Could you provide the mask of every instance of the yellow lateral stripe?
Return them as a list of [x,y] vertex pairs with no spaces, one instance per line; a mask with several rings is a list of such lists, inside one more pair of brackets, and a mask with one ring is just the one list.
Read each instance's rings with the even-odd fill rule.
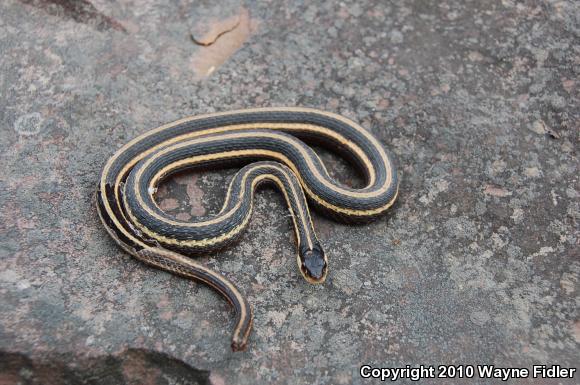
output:
[[148,149],[132,159],[130,162],[125,165],[119,173],[119,178],[122,178],[127,172],[131,168],[143,158],[161,148],[177,143],[200,137],[222,133],[243,130],[265,130],[278,131],[280,130],[314,132],[330,137],[341,144],[349,148],[362,160],[365,165],[370,165],[369,172],[369,179],[367,183],[368,187],[373,184],[376,176],[372,164],[362,149],[352,142],[348,140],[343,136],[325,127],[310,124],[296,123],[249,123],[247,124],[241,124],[217,127],[214,128],[191,132],[174,137]]
[[[158,127],[131,140],[114,153],[105,164],[99,184],[98,214],[108,233],[127,252],[146,263],[205,283],[226,297],[240,312],[234,332],[232,348],[245,346],[253,320],[252,311],[244,297],[233,284],[219,274],[179,254],[160,247],[150,246],[149,237],[169,246],[212,249],[218,243],[228,241],[247,227],[254,208],[255,189],[262,180],[269,180],[278,185],[286,200],[292,218],[298,244],[306,240],[311,250],[316,237],[308,207],[304,200],[304,193],[316,204],[334,213],[350,217],[371,217],[382,213],[394,204],[399,192],[394,166],[382,145],[373,135],[351,120],[339,115],[309,108],[289,107],[271,107],[214,113],[184,118]],[[228,189],[222,209],[217,216],[206,221],[194,223],[173,221],[160,215],[145,205],[141,191],[143,171],[169,152],[187,146],[203,145],[215,141],[218,151],[226,148],[226,140],[239,138],[275,139],[278,147],[300,153],[300,163],[307,167],[300,169],[282,153],[277,151],[251,149],[221,152],[199,156],[192,156],[169,164],[156,172],[147,187],[153,203],[157,205],[151,192],[165,176],[182,167],[210,160],[229,159],[252,156],[270,158],[288,166],[267,164],[261,167],[272,167],[272,171],[255,176],[246,190],[246,177],[260,166],[249,167],[243,176],[240,197],[250,192],[249,210],[241,221],[228,230],[220,221],[229,218],[241,209],[242,201],[231,202],[233,181]],[[332,179],[319,156],[305,147],[297,138],[280,133],[307,134],[344,149],[357,159],[365,173],[367,186],[359,189],[348,189]],[[136,205],[159,220],[179,226],[212,226],[218,233],[216,237],[194,240],[181,240],[171,237],[175,232],[168,231],[167,237],[157,233],[157,223],[152,222],[149,228],[138,221],[121,190],[124,180],[135,166],[148,157],[135,173],[133,191]],[[178,126],[217,117],[229,117],[223,122],[235,124],[194,131],[194,126]],[[352,209],[362,199],[377,197],[383,206],[365,210]],[[332,130],[331,118],[346,125],[347,136],[356,133],[358,137],[352,140]],[[297,122],[268,122],[268,113],[287,113],[288,120]],[[335,201],[342,207],[334,205],[312,191],[313,186],[323,195],[333,192],[341,198]],[[376,182],[379,175],[375,166],[385,169],[385,180],[380,185]],[[305,279],[311,283],[321,283],[325,277],[315,279],[300,269]],[[313,123],[303,123],[299,113],[311,114]],[[179,135],[165,131],[172,128],[189,132]],[[151,143],[171,135],[175,135],[155,146]],[[265,113],[255,119],[246,116],[252,113]],[[314,185],[308,186],[304,181],[313,177]],[[135,144],[143,152],[129,151]],[[112,172],[113,165],[118,165],[118,171]],[[228,205],[233,205],[232,209],[224,213]],[[245,118],[248,123],[239,123]],[[285,177],[289,185],[284,184]]]
[[[246,318],[247,312],[244,299],[239,290],[226,279],[217,273],[200,264],[196,263],[185,257],[177,253],[167,250],[151,248],[146,249],[146,250],[169,259],[177,263],[201,270],[205,273],[211,276],[214,280],[219,282],[224,285],[233,293],[236,298],[237,303],[241,310],[239,319],[243,321],[235,328],[234,335],[239,333],[239,329],[242,325],[245,318]],[[190,277],[202,281],[224,295],[224,297],[229,298],[217,285],[210,280],[205,280],[195,274],[191,274]],[[158,267],[163,267],[162,265],[158,265]],[[147,263],[151,263],[150,261],[146,261]]]
[[[162,255],[168,258],[203,271],[214,279],[226,285],[230,291],[234,294],[241,310],[240,317],[241,321],[233,334],[239,334],[239,329],[246,317],[247,311],[245,306],[243,297],[236,287],[231,284],[228,280],[224,280],[220,275],[202,265],[197,264],[178,254],[167,250],[152,248],[131,235],[129,237],[138,244],[142,245],[144,248],[141,252],[144,250],[148,250],[158,255]],[[112,230],[106,222],[100,210],[97,210],[100,218],[110,236],[127,252],[138,259],[142,260],[146,263],[153,264],[151,260],[145,259],[143,255],[123,243]],[[201,280],[218,291],[222,292],[212,283],[193,274],[191,275],[194,279]],[[125,233],[127,233],[117,220],[113,217],[110,219],[113,220],[117,227]],[[249,331],[247,329],[244,338],[247,338]],[[163,267],[161,264],[155,264],[159,267]],[[171,257],[170,257],[165,253],[170,253]],[[224,296],[229,299],[228,296]]]
[[[312,162],[312,160],[302,147],[298,145],[287,137],[273,132],[257,132],[255,133],[240,133],[226,134],[219,136],[198,138],[185,142],[181,142],[160,150],[148,158],[143,165],[138,171],[136,176],[136,180],[140,180],[142,172],[153,162],[168,153],[177,149],[196,144],[205,144],[214,141],[221,141],[227,139],[232,139],[252,137],[274,138],[285,142],[290,145],[294,146],[303,156],[311,172],[316,176],[318,180],[328,188],[340,194],[346,195],[355,198],[370,198],[382,194],[392,187],[392,172],[389,172],[391,179],[387,178],[380,188],[367,192],[349,191],[333,184],[324,179]],[[295,167],[291,167],[295,173],[300,173]],[[387,170],[390,170],[390,165],[386,161]]]
[[[145,156],[153,152],[158,148],[174,142],[182,141],[187,137],[195,137],[212,133],[217,133],[226,131],[230,129],[247,129],[253,127],[264,127],[268,125],[276,124],[287,129],[299,129],[305,131],[309,130],[321,133],[333,137],[338,141],[347,146],[361,157],[361,159],[368,169],[369,181],[369,185],[374,181],[375,175],[374,168],[362,150],[340,135],[325,127],[313,125],[296,123],[289,124],[277,123],[259,123],[255,124],[248,124],[233,126],[226,126],[210,130],[205,130],[191,133],[176,137],[151,148],[133,159],[121,170],[114,186],[114,193],[118,200],[118,187],[122,179],[129,169]],[[201,119],[205,117],[228,115],[234,115],[236,111],[229,113],[211,114],[189,118],[185,118],[172,123],[167,124],[144,134],[139,137],[134,139],[125,145],[110,158],[103,171],[101,183],[101,188],[104,192],[106,177],[112,164],[119,155],[131,145],[138,142],[141,137],[145,138],[152,134],[188,121]],[[365,135],[369,139],[374,142],[386,165],[388,173],[386,183],[389,187],[392,176],[389,161],[380,144],[367,132],[355,123],[337,115],[311,109],[304,109],[284,108],[279,111],[286,111],[311,112],[329,116],[346,123]],[[110,216],[112,216],[112,210],[107,202],[104,203]],[[257,109],[249,111],[276,111],[279,109]],[[330,209],[334,206],[325,201],[322,205]],[[320,203],[321,199],[316,199],[312,193],[308,194]],[[333,188],[334,185],[327,185],[327,187]],[[349,215],[343,209],[341,212]],[[122,211],[119,205],[120,213]],[[359,213],[355,215],[363,215]]]
[[[140,141],[165,130],[172,127],[186,123],[210,118],[214,117],[229,116],[259,112],[298,112],[315,114],[335,119],[343,122],[360,133],[373,143],[383,155],[384,151],[378,141],[367,131],[355,122],[340,115],[311,108],[293,107],[268,107],[264,108],[258,108],[214,113],[202,114],[183,118],[148,131],[131,140],[119,149],[114,156],[109,159],[104,168],[103,175],[107,175],[110,168],[114,162],[118,154],[125,152],[129,148]],[[329,132],[335,135],[339,135],[322,126],[311,125],[315,127],[325,128]],[[230,126],[226,126],[221,129],[227,130]],[[283,123],[269,123],[272,124],[284,124]],[[346,141],[348,146],[350,141]]]
[[[254,189],[257,183],[265,179],[272,179],[280,188],[283,192],[288,203],[291,202],[290,201],[282,182],[275,176],[271,174],[265,174],[259,176],[252,181],[252,187],[250,208],[247,215],[240,224],[228,232],[213,238],[208,238],[201,240],[195,240],[185,241],[167,237],[157,233],[140,223],[128,206],[126,206],[127,212],[132,222],[138,229],[154,239],[156,239],[165,244],[192,248],[197,247],[210,247],[213,245],[224,242],[238,234],[247,226],[253,210]],[[300,236],[298,231],[297,223],[295,222],[295,228],[296,230],[298,243],[300,243]],[[288,204],[292,216],[295,221],[295,215],[290,204]],[[313,247],[309,238],[309,247]]]

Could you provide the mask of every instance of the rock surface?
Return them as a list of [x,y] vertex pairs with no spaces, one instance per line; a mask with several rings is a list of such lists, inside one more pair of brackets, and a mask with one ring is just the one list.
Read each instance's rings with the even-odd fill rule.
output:
[[[180,384],[364,384],[358,373],[361,364],[384,366],[459,364],[492,364],[527,367],[540,363],[574,367],[580,360],[578,224],[579,215],[577,146],[579,125],[580,15],[576,1],[425,1],[259,2],[252,4],[185,0],[177,2],[90,0],[10,0],[0,2],[0,309],[0,383]],[[258,196],[253,222],[240,244],[204,261],[233,279],[248,296],[255,309],[255,327],[247,353],[233,353],[228,349],[233,315],[224,301],[209,288],[147,267],[124,254],[107,235],[97,217],[92,194],[104,162],[118,146],[150,128],[192,114],[252,106],[308,106],[342,113],[370,129],[397,157],[402,179],[398,203],[384,220],[354,228],[314,215],[315,226],[331,258],[328,283],[314,288],[303,281],[295,265],[291,225],[280,195],[268,190]],[[180,219],[219,209],[231,170],[173,177],[159,190],[160,205]],[[354,184],[361,182],[346,163],[325,152],[323,158],[337,179]],[[192,32],[205,37],[207,46],[194,44]],[[472,383],[491,384],[497,380],[474,379]],[[576,384],[577,378],[553,383]],[[444,383],[465,383],[458,378]]]

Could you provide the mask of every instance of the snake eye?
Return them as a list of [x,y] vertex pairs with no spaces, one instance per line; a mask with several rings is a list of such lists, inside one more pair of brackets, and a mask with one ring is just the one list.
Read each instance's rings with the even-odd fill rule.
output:
[[316,246],[312,249],[306,249],[300,253],[301,266],[301,270],[304,276],[316,282],[323,282],[325,277],[327,265],[324,252],[321,248]]

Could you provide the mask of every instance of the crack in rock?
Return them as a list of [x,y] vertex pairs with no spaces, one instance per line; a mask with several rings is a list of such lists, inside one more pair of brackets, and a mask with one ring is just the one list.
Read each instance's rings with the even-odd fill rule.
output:
[[63,16],[74,20],[74,21],[92,26],[100,31],[111,29],[127,33],[127,31],[123,25],[116,20],[101,13],[89,0],[18,0],[21,2],[35,7],[41,9],[54,16]]
[[227,28],[217,32],[215,30],[225,23],[220,23],[216,25],[209,31],[206,34],[199,38],[195,37],[194,33],[191,34],[191,37],[194,43],[198,45],[207,47],[213,44],[221,37],[226,34],[235,30],[239,26],[241,22],[241,18],[238,16],[236,16],[237,21],[231,28]]
[[210,385],[210,372],[192,367],[182,361],[163,353],[142,349],[128,349],[119,353],[94,357],[85,357],[82,353],[52,354],[38,358],[33,358],[24,353],[0,351],[0,384],[49,384],[54,385],[77,384],[106,385],[153,384],[165,385],[176,384]]
[[236,15],[223,19],[209,18],[201,24],[197,25],[191,35],[195,43],[203,48],[196,51],[192,56],[190,64],[197,80],[202,79],[210,75],[218,68],[222,65],[239,49],[240,49],[257,27],[257,22],[251,19],[248,9],[241,7]]

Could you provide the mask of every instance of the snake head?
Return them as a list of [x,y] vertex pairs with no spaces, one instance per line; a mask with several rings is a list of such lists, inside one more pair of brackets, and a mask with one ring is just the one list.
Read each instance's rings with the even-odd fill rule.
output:
[[327,273],[327,258],[321,246],[317,244],[310,248],[306,247],[300,248],[298,258],[298,262],[302,275],[308,282],[313,284],[322,283],[325,281]]
[[246,341],[242,341],[234,340],[231,344],[231,348],[233,352],[238,352],[245,351],[247,346],[247,342]]

